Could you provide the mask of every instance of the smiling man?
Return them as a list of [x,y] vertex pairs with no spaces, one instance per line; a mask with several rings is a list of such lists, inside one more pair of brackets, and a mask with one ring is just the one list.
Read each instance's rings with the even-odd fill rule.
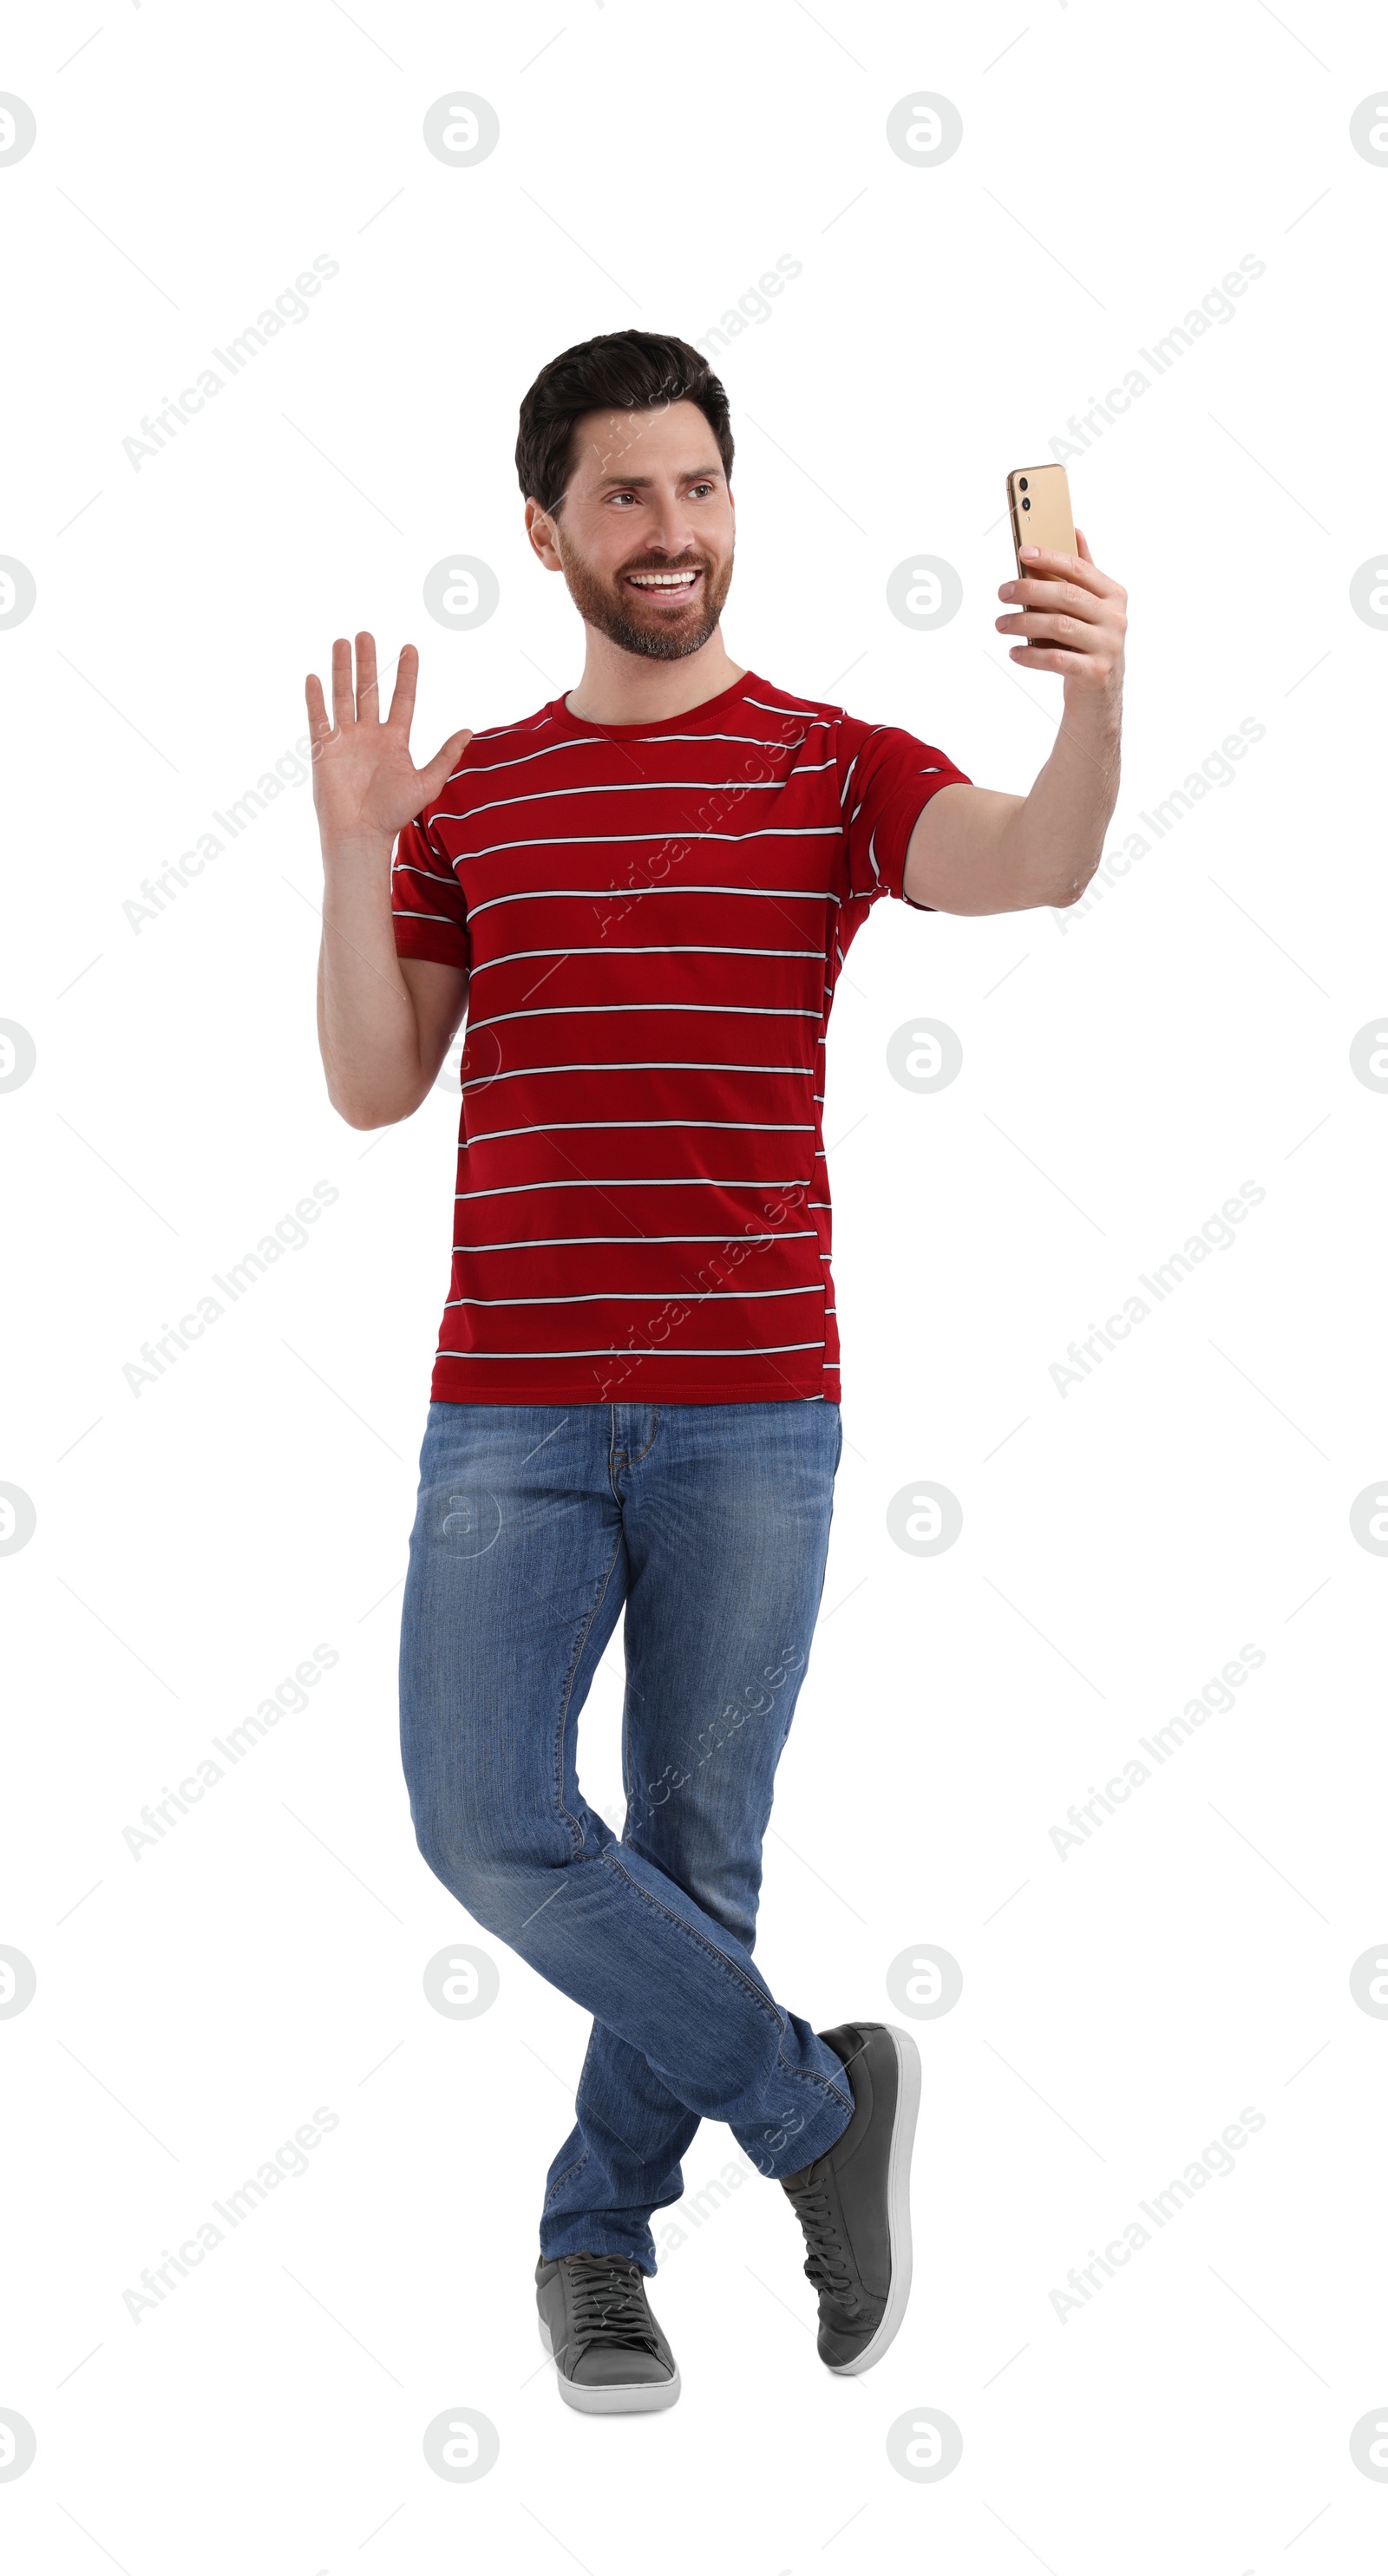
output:
[[[548,2168],[536,2279],[541,2332],[567,2403],[591,2413],[659,2409],[679,2395],[679,2369],[647,2302],[652,2213],[681,2194],[681,2160],[701,2119],[724,2122],[761,2174],[780,2183],[804,2230],[824,2364],[843,2375],[875,2364],[900,2327],[910,2281],[909,2167],[921,2075],[910,2035],[865,2015],[821,2031],[774,1997],[753,1958],[763,1833],[820,1603],[842,1431],[823,1110],[826,1023],[849,943],[880,898],[970,915],[1073,902],[1097,865],[1117,790],[1125,594],[1089,558],[1044,556],[1000,593],[1014,662],[1064,679],[1064,722],[1028,797],[983,790],[927,740],[785,690],[729,658],[720,624],[734,565],[733,441],[724,389],[689,343],[632,329],[571,347],[544,368],[522,403],[516,459],[531,548],[565,583],[585,629],[579,684],[512,723],[454,735],[422,771],[408,750],[418,655],[406,645],[383,722],[371,635],[333,645],[331,722],[316,677],[306,684],[325,875],[318,1033],[332,1104],[359,1129],[403,1120],[427,1097],[467,1009],[451,1267],[421,1458],[400,1644],[401,1746],[420,1851],[469,1914],[593,2016],[572,2128]],[[625,1822],[620,1839],[581,1794],[576,1720],[623,1610]],[[494,2100],[495,2149],[517,2144]]]

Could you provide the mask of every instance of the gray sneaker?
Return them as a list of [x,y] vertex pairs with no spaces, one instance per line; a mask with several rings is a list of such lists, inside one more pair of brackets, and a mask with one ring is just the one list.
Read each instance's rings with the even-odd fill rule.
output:
[[590,2413],[653,2411],[673,2405],[680,2393],[679,2373],[669,2346],[647,2304],[644,2273],[634,2260],[581,2253],[538,2262],[536,2272],[540,2338],[555,2363],[560,2395],[572,2407]]
[[826,2154],[782,2182],[802,2224],[808,2249],[804,2271],[819,2293],[818,2353],[830,2370],[852,2376],[875,2364],[893,2340],[904,2317],[911,2282],[910,2161],[920,2094],[920,2059],[913,2039],[901,2029],[866,2021],[833,2028],[819,2035],[845,2066],[855,2107],[848,2127]]

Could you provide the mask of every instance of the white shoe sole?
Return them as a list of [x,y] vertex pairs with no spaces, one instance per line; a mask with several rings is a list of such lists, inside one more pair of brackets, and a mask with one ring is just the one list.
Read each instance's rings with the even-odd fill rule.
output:
[[921,2063],[916,2044],[907,2032],[889,2024],[885,2026],[895,2048],[898,2072],[898,2105],[891,2143],[888,2172],[888,2217],[891,2276],[886,2308],[878,2329],[864,2349],[849,2362],[828,2365],[835,2376],[857,2375],[875,2364],[893,2341],[904,2319],[910,2291],[912,2272],[910,2193],[911,2160],[921,2092]]
[[[596,2388],[575,2384],[556,2368],[556,2378],[561,2398],[571,2407],[589,2414],[659,2411],[673,2405],[679,2397],[681,2384],[677,2367],[669,2382],[636,2382]],[[552,2336],[542,2316],[538,2320],[541,2342],[550,2358],[554,2358]]]

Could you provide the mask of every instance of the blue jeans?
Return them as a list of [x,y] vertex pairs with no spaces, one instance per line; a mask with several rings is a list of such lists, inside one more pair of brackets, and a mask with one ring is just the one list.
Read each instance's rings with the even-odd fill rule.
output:
[[[725,2122],[761,2173],[779,2179],[825,2153],[848,2124],[853,2104],[843,2067],[807,2022],[777,2004],[752,1959],[763,1833],[820,1603],[842,1430],[837,1404],[795,1399],[761,1403],[524,1405],[432,1402],[423,1444],[400,1645],[401,1747],[417,1842],[430,1867],[477,1921],[594,2017],[571,2132],[548,2171],[540,2250],[624,2255],[655,2271],[650,2214],[681,2195],[681,2161],[701,2118]],[[626,1824],[620,1841],[584,1799],[575,1772],[575,1721],[623,1606],[626,1679],[623,1743]],[[507,2104],[491,2103],[497,2153],[507,2152]]]

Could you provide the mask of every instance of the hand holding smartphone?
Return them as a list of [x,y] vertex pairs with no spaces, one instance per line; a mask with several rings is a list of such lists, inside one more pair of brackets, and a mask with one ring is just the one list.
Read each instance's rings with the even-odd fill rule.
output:
[[[1000,587],[999,596],[1008,608],[995,622],[999,634],[1013,638],[1008,659],[1025,670],[1058,672],[1066,682],[1067,708],[1098,696],[1107,702],[1105,722],[1113,718],[1122,689],[1127,593],[1095,565],[1086,540],[1075,530],[1065,469],[1058,463],[1014,469],[1006,479],[1018,578]],[[1022,562],[1023,546],[1068,559],[1063,569]],[[1047,587],[1056,594],[1053,608],[1044,600]]]

